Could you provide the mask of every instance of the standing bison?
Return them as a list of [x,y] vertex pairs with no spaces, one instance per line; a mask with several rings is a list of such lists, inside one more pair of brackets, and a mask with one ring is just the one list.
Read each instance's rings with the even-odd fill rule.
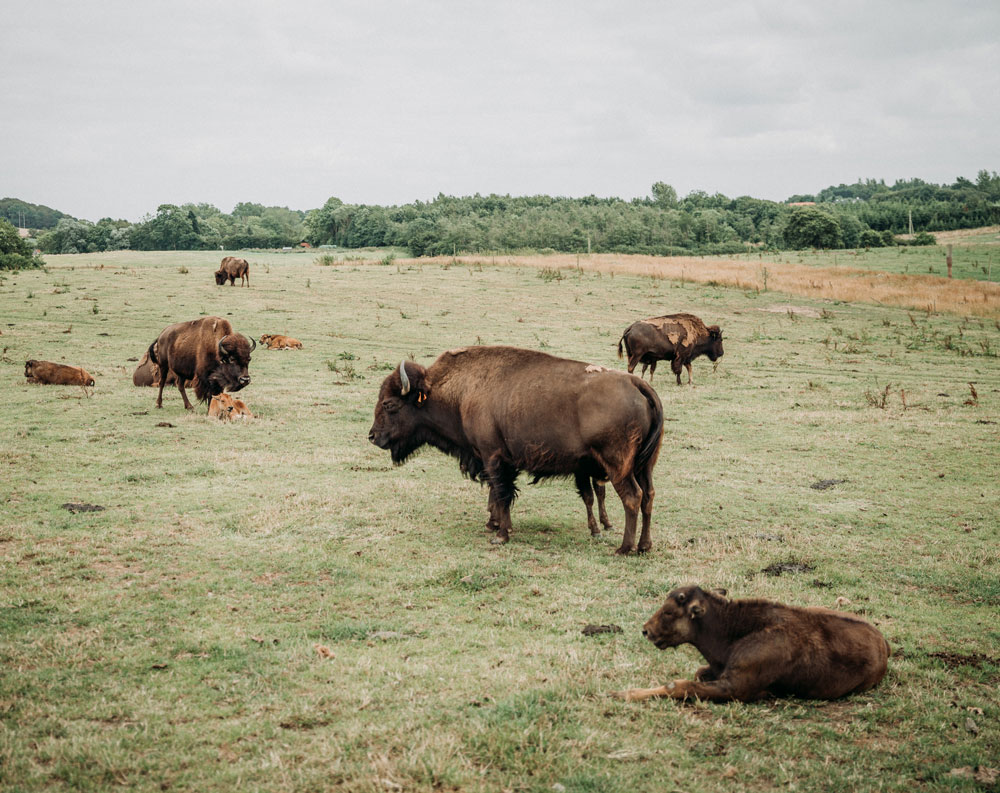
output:
[[642,363],[641,375],[649,366],[651,383],[658,360],[667,360],[671,362],[671,368],[676,377],[677,385],[681,384],[680,374],[682,366],[688,370],[688,384],[692,383],[691,360],[706,354],[713,363],[723,356],[722,334],[718,325],[706,326],[703,321],[694,315],[681,313],[645,319],[635,322],[625,330],[618,344],[618,357],[623,358],[623,347],[628,356],[628,370],[631,374],[638,363]]
[[497,532],[492,543],[507,543],[511,528],[510,507],[517,494],[515,480],[521,470],[540,478],[572,475],[585,502],[592,531],[596,530],[592,509],[591,480],[610,480],[621,498],[626,514],[624,537],[616,553],[627,554],[636,548],[637,512],[642,511],[642,530],[637,549],[642,553],[651,547],[650,528],[654,493],[652,474],[663,435],[663,410],[654,389],[637,377],[525,349],[483,346],[443,352],[430,367],[404,362],[382,382],[368,440],[391,453],[394,464],[401,464],[423,445],[430,445],[458,459],[462,473],[489,486],[487,527]]
[[232,287],[235,285],[235,279],[240,278],[242,287],[246,281],[246,286],[249,287],[249,265],[246,259],[227,256],[222,259],[219,270],[215,272],[216,285],[223,285],[228,278]]
[[251,353],[256,348],[256,342],[234,332],[229,320],[217,317],[205,317],[200,319],[173,324],[164,329],[148,350],[150,359],[159,366],[159,390],[155,407],[162,408],[163,390],[170,375],[174,375],[186,409],[193,409],[185,390],[185,381],[191,381],[198,399],[205,402],[224,391],[238,391],[250,383],[248,368]]

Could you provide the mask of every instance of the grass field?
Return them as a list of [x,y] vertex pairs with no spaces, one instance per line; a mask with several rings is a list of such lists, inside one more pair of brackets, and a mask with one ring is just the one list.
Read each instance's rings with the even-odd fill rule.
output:
[[[36,790],[665,791],[981,790],[1000,763],[1000,489],[996,486],[1000,415],[1000,316],[923,312],[602,271],[384,259],[376,250],[366,260],[319,267],[316,253],[250,254],[252,289],[213,285],[220,253],[129,253],[47,257],[48,269],[0,277],[0,498],[0,790]],[[403,356],[428,364],[443,350],[464,344],[515,344],[616,368],[620,332],[637,317],[687,310],[723,327],[726,353],[716,372],[703,358],[694,363],[695,387],[677,388],[664,364],[655,378],[668,421],[656,479],[653,549],[647,556],[616,557],[623,512],[614,494],[607,500],[616,531],[590,539],[583,507],[569,481],[522,486],[509,545],[488,545],[485,490],[461,478],[455,461],[429,449],[398,470],[367,438],[378,385]],[[686,581],[728,588],[731,596],[840,607],[875,621],[893,646],[888,675],[875,690],[834,703],[782,699],[753,704],[622,703],[609,692],[691,676],[702,660],[691,647],[659,652],[638,631],[671,588]],[[258,418],[228,426],[184,410],[175,390],[154,410],[155,391],[131,386],[133,362],[166,324],[202,315],[223,315],[246,334],[287,333],[303,341],[302,352],[255,351],[244,398]],[[98,381],[95,390],[27,385],[22,370],[28,357],[84,365]],[[589,623],[619,625],[622,633],[583,636]],[[99,511],[70,511],[74,502],[104,507]]]

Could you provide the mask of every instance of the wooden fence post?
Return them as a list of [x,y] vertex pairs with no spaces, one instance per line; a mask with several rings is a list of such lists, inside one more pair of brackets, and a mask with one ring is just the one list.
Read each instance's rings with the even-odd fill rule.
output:
[[952,244],[948,244],[947,247],[946,259],[947,271],[947,277],[952,279]]

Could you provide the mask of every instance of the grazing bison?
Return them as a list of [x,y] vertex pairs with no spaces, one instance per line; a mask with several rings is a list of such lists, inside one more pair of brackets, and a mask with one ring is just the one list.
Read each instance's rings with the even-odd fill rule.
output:
[[242,400],[233,398],[230,394],[224,392],[212,397],[209,406],[208,416],[224,420],[246,419],[253,418],[253,414]]
[[223,285],[227,279],[230,281],[231,286],[235,286],[235,280],[238,276],[241,281],[241,287],[246,281],[246,286],[249,287],[249,265],[246,259],[228,256],[222,259],[219,270],[215,272],[216,285]]
[[250,383],[248,368],[251,353],[256,348],[256,342],[234,332],[228,320],[212,316],[174,324],[164,329],[148,350],[150,359],[160,367],[160,381],[156,407],[161,409],[163,390],[170,375],[174,375],[186,409],[193,409],[185,390],[185,381],[191,381],[197,398],[204,403],[225,390],[238,391]]
[[657,360],[669,360],[679,386],[682,365],[688,371],[688,384],[692,383],[692,359],[706,354],[713,363],[723,356],[722,334],[718,325],[706,326],[702,320],[694,315],[682,313],[651,318],[635,322],[625,330],[618,344],[618,357],[623,358],[623,347],[628,356],[628,371],[632,373],[638,363],[642,363],[641,375],[650,367],[650,383],[655,372]]
[[298,340],[288,336],[273,334],[263,334],[258,341],[269,349],[302,349],[302,343]]
[[380,448],[390,450],[394,464],[401,464],[420,447],[428,444],[458,459],[463,474],[489,485],[487,528],[497,531],[492,543],[508,542],[511,527],[510,506],[517,494],[515,479],[521,470],[537,478],[572,475],[587,507],[590,528],[595,532],[590,481],[611,481],[622,501],[626,515],[624,537],[616,553],[625,554],[636,548],[637,512],[642,511],[642,530],[637,549],[642,553],[651,547],[650,528],[654,493],[652,474],[663,435],[663,410],[655,390],[639,378],[530,350],[482,346],[446,351],[429,367],[404,362],[382,382],[368,439]]
[[73,385],[91,387],[95,386],[95,379],[82,367],[61,364],[46,361],[28,360],[25,365],[25,376],[30,383],[53,385]]
[[890,647],[880,632],[869,623],[853,615],[816,607],[793,607],[765,600],[727,600],[724,590],[708,592],[694,585],[672,590],[665,603],[644,625],[643,634],[660,649],[691,643],[701,652],[709,664],[697,670],[694,681],[678,680],[658,688],[629,690],[618,694],[631,702],[652,697],[697,698],[715,701],[753,701],[768,693],[816,699],[833,699],[875,687],[885,674]]

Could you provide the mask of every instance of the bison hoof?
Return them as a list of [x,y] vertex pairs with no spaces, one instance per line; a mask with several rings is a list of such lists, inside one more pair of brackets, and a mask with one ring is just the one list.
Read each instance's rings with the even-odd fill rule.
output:
[[510,537],[498,534],[490,539],[490,544],[495,545],[499,545],[507,543]]
[[615,550],[615,555],[629,555],[633,549],[629,546],[624,545]]

